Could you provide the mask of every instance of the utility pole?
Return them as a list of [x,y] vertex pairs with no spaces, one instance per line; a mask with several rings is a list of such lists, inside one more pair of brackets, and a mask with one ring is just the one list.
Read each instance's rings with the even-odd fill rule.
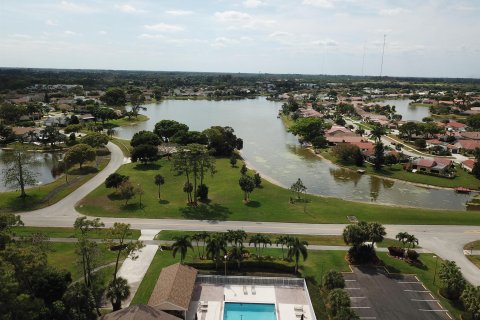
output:
[[384,38],[382,51],[381,64],[380,73],[380,77],[382,77],[383,70],[384,56],[385,47],[386,41],[386,34],[384,34]]

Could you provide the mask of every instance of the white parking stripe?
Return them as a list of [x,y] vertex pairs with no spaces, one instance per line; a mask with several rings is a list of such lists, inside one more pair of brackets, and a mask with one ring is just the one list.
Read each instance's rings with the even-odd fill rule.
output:
[[363,296],[364,297],[360,296],[358,297],[349,297],[352,299],[358,299],[367,298]]
[[362,306],[359,306],[355,307],[349,307],[352,309],[369,309],[372,307]]
[[343,288],[346,290],[360,290],[360,288]]
[[422,284],[417,281],[400,281],[397,283],[404,284]]
[[403,291],[410,292],[415,292],[424,293],[428,293],[431,291],[425,290],[413,290],[407,289]]
[[438,302],[438,300],[429,300],[415,299],[411,299],[411,301],[426,302]]
[[447,310],[439,309],[434,310],[428,309],[419,309],[419,311],[426,312],[447,312]]
[[348,282],[356,281],[358,280],[350,279],[346,279],[343,281]]

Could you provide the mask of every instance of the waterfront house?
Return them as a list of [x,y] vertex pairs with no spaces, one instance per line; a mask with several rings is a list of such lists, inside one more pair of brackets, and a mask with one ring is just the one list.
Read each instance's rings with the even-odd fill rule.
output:
[[476,162],[476,161],[471,159],[467,159],[461,163],[461,167],[465,170],[469,172],[472,172],[474,166]]
[[432,174],[447,175],[453,166],[453,161],[448,159],[442,158],[419,158],[411,161],[408,167],[412,170],[419,170],[417,171],[432,173]]
[[445,124],[445,128],[449,131],[454,131],[461,132],[466,131],[466,124],[461,123],[456,121],[450,120],[449,122]]
[[457,146],[458,152],[473,152],[476,148],[480,148],[480,140],[470,140],[462,139],[460,140],[459,140],[454,144],[456,148]]

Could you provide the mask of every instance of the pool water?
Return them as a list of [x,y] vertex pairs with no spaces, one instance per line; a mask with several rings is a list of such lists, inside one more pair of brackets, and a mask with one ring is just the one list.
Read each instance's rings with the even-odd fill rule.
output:
[[224,320],[276,320],[275,309],[275,305],[273,304],[242,303],[232,303],[226,302],[224,308]]

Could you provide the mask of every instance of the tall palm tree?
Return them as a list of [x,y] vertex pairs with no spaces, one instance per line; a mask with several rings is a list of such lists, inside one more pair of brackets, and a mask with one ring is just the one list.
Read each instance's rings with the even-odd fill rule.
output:
[[241,267],[241,262],[243,259],[243,254],[245,251],[243,245],[243,243],[240,243],[233,245],[228,254],[228,256],[237,262],[237,265],[239,271]]
[[155,174],[154,181],[155,183],[158,187],[158,198],[160,201],[161,197],[160,188],[165,182],[165,180],[163,176],[159,174],[157,174],[156,176]]
[[243,243],[247,238],[248,237],[246,232],[244,230],[238,229],[240,230],[235,230],[234,237],[234,243],[237,245],[242,244],[243,246]]
[[203,240],[203,234],[199,232],[192,235],[191,240],[194,241],[195,241],[197,249],[198,257],[202,256],[201,255],[200,253],[199,242]]
[[374,137],[375,142],[380,142],[381,140],[381,136],[386,134],[385,129],[385,128],[381,126],[377,125],[371,131],[370,135],[373,139]]
[[221,258],[226,252],[227,243],[224,236],[221,234],[217,233],[212,235],[211,235],[207,241],[206,248],[206,254],[208,258],[215,261],[215,265],[217,269],[218,266],[218,262],[219,262]]
[[110,282],[107,288],[106,297],[111,301],[112,307],[114,311],[120,310],[122,301],[128,298],[130,294],[130,287],[127,280],[121,277],[117,277],[117,278]]
[[262,252],[263,254],[263,250],[267,247],[265,246],[269,245],[271,246],[272,243],[270,237],[267,235],[262,235],[261,240],[262,248]]
[[260,234],[256,234],[250,238],[249,245],[253,244],[256,252],[257,254],[257,259],[259,256],[259,250],[258,248],[261,243],[263,239],[263,236]]
[[371,247],[374,248],[375,243],[382,242],[386,234],[385,227],[381,224],[376,222],[368,223],[368,227],[369,239],[371,242]]
[[177,236],[172,239],[176,241],[172,244],[172,252],[174,258],[179,250],[180,254],[180,261],[182,265],[186,255],[189,247],[193,250],[189,235],[183,235],[181,236]]
[[407,240],[410,235],[409,233],[405,232],[399,232],[396,236],[395,238],[400,242],[403,244],[403,248],[405,248],[405,244],[407,243]]
[[304,261],[308,258],[308,252],[307,250],[308,242],[304,241],[299,241],[301,240],[297,237],[296,236],[290,244],[290,247],[288,251],[288,257],[290,258],[295,257],[295,273],[297,273],[298,269],[299,259],[301,255]]
[[284,247],[287,246],[288,249],[288,245],[293,239],[294,238],[288,235],[281,235],[276,239],[275,243],[277,246],[278,248],[278,245],[281,245],[282,254],[282,258],[285,259],[284,251]]
[[406,241],[409,245],[409,248],[415,248],[415,245],[418,245],[419,243],[418,239],[413,235],[408,235]]

